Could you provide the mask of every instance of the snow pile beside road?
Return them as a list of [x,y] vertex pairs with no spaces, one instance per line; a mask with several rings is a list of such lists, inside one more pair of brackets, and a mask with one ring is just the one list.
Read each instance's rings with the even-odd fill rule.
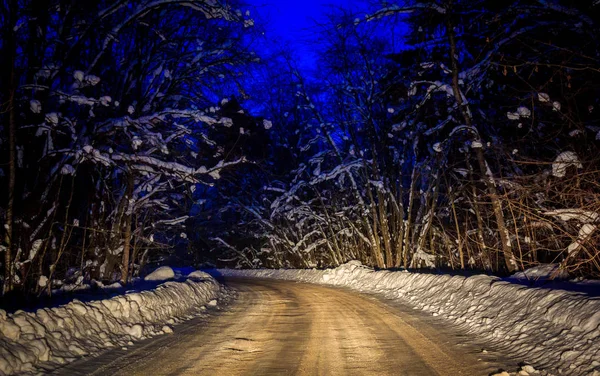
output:
[[225,276],[254,277],[284,279],[349,287],[362,292],[383,294],[387,298],[404,301],[417,308],[452,321],[460,328],[486,341],[492,346],[539,368],[570,375],[598,375],[600,371],[600,300],[583,295],[562,290],[553,290],[527,287],[505,281],[499,278],[482,275],[468,277],[373,270],[353,261],[335,269],[325,270],[217,270]]
[[562,280],[569,280],[569,275],[567,271],[560,268],[559,264],[542,264],[516,273],[511,276],[511,279],[531,281]]
[[167,266],[163,266],[156,269],[156,270],[149,274],[143,279],[146,281],[164,281],[175,278],[175,273],[173,269],[171,267]]
[[134,341],[160,334],[172,332],[170,325],[192,317],[201,311],[201,307],[216,299],[222,291],[220,285],[212,278],[193,278],[180,282],[167,282],[160,285],[155,289],[141,292],[130,293],[112,298],[84,303],[76,300],[60,307],[39,309],[35,312],[18,311],[7,315],[5,311],[0,310],[0,375],[9,375],[17,373],[35,371],[37,367],[51,368],[70,362],[81,356],[94,353],[107,348],[130,345]]
[[193,271],[186,277],[189,279],[202,281],[203,280],[211,280],[212,278],[213,277],[209,274],[202,271]]

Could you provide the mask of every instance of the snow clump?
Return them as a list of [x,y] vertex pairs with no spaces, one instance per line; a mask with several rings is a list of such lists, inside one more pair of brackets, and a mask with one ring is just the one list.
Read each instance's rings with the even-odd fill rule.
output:
[[521,118],[529,118],[531,115],[531,111],[526,107],[522,106],[518,108],[516,112],[507,112],[507,116],[509,120],[518,120]]
[[75,79],[76,80],[80,82],[84,80],[85,75],[83,71],[77,70],[75,72],[74,70],[73,76]]
[[75,169],[72,165],[66,164],[61,168],[61,174],[64,175],[74,175],[75,173]]
[[103,96],[99,98],[100,103],[104,106],[109,106],[109,105],[112,100],[113,99],[109,96]]
[[556,177],[564,177],[568,168],[572,166],[579,169],[584,167],[583,166],[578,157],[576,153],[571,151],[566,151],[559,154],[555,160],[552,165],[552,175]]
[[553,104],[553,110],[556,111],[560,111],[561,109],[561,103],[557,101],[554,101]]
[[93,86],[97,85],[100,81],[100,78],[94,75],[86,75],[85,78],[84,77],[86,83],[92,86]]
[[475,149],[480,148],[484,147],[483,146],[481,142],[479,141],[474,141],[471,143],[471,147]]
[[38,280],[38,286],[41,287],[46,287],[48,283],[48,278],[46,276],[42,275],[41,275]]
[[57,125],[59,122],[59,117],[57,113],[53,112],[51,113],[46,114],[45,119],[48,123],[55,125]]
[[36,113],[36,114],[41,112],[42,109],[41,102],[37,100],[31,100],[30,103],[30,108],[31,112]]
[[549,102],[550,100],[550,98],[548,94],[544,93],[538,93],[538,100],[543,103]]
[[223,117],[220,122],[222,125],[228,128],[232,126],[233,126],[233,120],[231,118]]

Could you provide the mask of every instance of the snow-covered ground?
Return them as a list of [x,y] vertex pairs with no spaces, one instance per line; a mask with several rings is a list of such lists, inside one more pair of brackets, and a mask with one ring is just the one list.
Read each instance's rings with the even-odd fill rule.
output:
[[[384,271],[375,271],[354,260],[335,269],[323,270],[244,270],[220,269],[216,272],[224,276],[273,278],[348,287],[362,292],[382,294],[387,298],[400,300],[422,310],[452,322],[459,328],[487,342],[490,346],[516,357],[526,363],[543,370],[545,374],[590,375],[600,376],[600,300],[586,295],[562,290],[531,288],[495,277],[479,275],[469,277]],[[519,375],[528,375],[527,370],[521,369]]]
[[[198,270],[189,274],[187,279],[164,282],[152,290],[128,293],[108,299],[85,302],[75,300],[59,307],[39,309],[34,312],[17,311],[11,315],[0,309],[0,375],[9,375],[17,373],[34,371],[40,367],[49,368],[70,362],[81,356],[96,353],[107,348],[129,346],[135,341],[156,335],[172,332],[171,325],[191,318],[203,311],[205,305],[214,305],[224,291],[221,286],[209,275]],[[150,281],[163,281],[177,277],[170,267],[161,267],[146,277]]]

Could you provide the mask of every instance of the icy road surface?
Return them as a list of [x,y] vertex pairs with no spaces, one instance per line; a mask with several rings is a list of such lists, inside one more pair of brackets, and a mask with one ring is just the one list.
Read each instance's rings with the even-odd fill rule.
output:
[[444,329],[427,317],[408,308],[388,305],[375,298],[342,289],[286,281],[264,280],[229,279],[225,282],[239,291],[238,299],[219,313],[203,320],[196,320],[174,327],[174,334],[157,337],[127,348],[108,351],[97,358],[86,359],[76,362],[56,373],[64,375],[212,375],[486,375],[499,368],[492,352],[482,353],[480,347],[465,344],[460,338]]

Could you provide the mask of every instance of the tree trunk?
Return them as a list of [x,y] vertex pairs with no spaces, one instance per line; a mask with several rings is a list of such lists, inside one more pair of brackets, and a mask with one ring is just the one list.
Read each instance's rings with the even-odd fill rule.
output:
[[[511,273],[518,269],[518,265],[514,257],[511,243],[503,212],[502,204],[499,198],[495,184],[488,167],[483,152],[483,143],[478,132],[475,133],[473,141],[479,143],[474,149],[482,177],[485,182],[492,205],[497,225],[497,229],[500,235],[504,259],[507,270]],[[447,30],[450,46],[450,53],[452,73],[452,83],[453,93],[459,109],[463,116],[466,125],[475,130],[468,109],[468,104],[463,101],[462,94],[459,87],[459,70],[456,44],[454,28],[451,22],[447,21]]]
[[472,168],[470,163],[468,163],[470,184],[471,186],[473,201],[473,208],[475,212],[476,216],[477,224],[477,236],[481,252],[481,256],[482,262],[484,269],[488,270],[492,269],[492,263],[489,257],[488,250],[485,241],[483,220],[481,214],[480,206],[478,200],[477,190],[473,180]]
[[[5,230],[4,242],[5,240],[4,272],[3,295],[12,290],[13,286],[13,262],[12,258],[13,240],[14,214],[16,171],[16,122],[15,97],[17,84],[16,67],[16,37],[12,26],[8,26],[8,50],[11,55],[10,60],[11,68],[9,88],[8,108],[8,131],[9,153],[8,170],[9,168],[8,191],[8,199],[6,213],[6,218],[4,226]],[[12,25],[15,21],[15,3],[10,1],[9,8],[10,13],[8,25]]]
[[[339,243],[337,237],[334,232],[333,227],[333,222],[326,207],[324,202],[320,193],[317,189],[314,189],[315,194],[319,197],[319,201],[324,212],[327,223],[326,228],[333,243],[332,255],[340,261],[337,262],[341,263],[345,262],[345,258],[340,248]],[[319,226],[324,236],[325,238],[325,233],[323,229]]]
[[[378,268],[385,268],[385,262],[383,254],[381,248],[379,238],[378,217],[373,194],[370,186],[367,179],[367,186],[366,188],[367,196],[370,201],[368,204],[371,214],[372,218],[371,233],[371,239],[374,259],[376,264]],[[365,168],[366,171],[366,165]]]
[[[455,228],[457,233],[457,243],[461,268],[463,271],[465,268],[464,258],[463,245],[463,241],[461,237],[461,233],[457,214],[456,210],[456,206],[454,202],[455,200],[454,194],[450,194],[451,206],[455,224]],[[465,235],[466,237],[466,232]]]
[[[404,229],[404,210],[403,197],[402,176],[400,179],[397,197],[398,197],[395,207],[396,211],[396,232],[397,230],[396,239],[396,248],[395,246],[396,251],[394,263],[394,267],[398,268],[401,266],[402,262],[403,244],[405,227]],[[390,196],[394,194],[390,192]],[[395,196],[391,196],[393,200]]]
[[447,235],[442,226],[442,232],[444,243],[445,246],[448,253],[448,259],[452,270],[455,270],[454,262],[453,257],[452,248],[450,243],[449,236]]
[[392,267],[393,265],[393,261],[391,239],[391,235],[389,229],[389,223],[387,217],[387,212],[385,202],[385,198],[383,194],[378,190],[377,194],[378,200],[378,207],[380,223],[385,253],[385,264],[387,268]]
[[409,242],[412,224],[412,213],[414,205],[414,197],[416,189],[416,183],[419,178],[420,180],[420,174],[417,170],[417,166],[415,165],[412,172],[411,177],[411,184],[409,194],[409,198],[407,214],[407,221],[406,225],[404,229],[403,250],[403,265],[406,270],[408,268],[409,260]]
[[130,251],[131,240],[132,234],[131,227],[132,229],[132,219],[133,215],[132,210],[133,210],[131,201],[132,199],[134,185],[133,176],[130,172],[127,177],[126,205],[124,229],[124,245],[122,257],[121,270],[121,281],[124,286],[128,283],[129,275]]
[[[437,208],[437,203],[439,195],[439,171],[435,180],[435,185],[433,188],[433,192],[431,200],[430,208],[428,213],[425,217],[426,221],[423,225],[424,227],[421,232],[420,236],[418,240],[418,244],[417,249],[425,250],[426,241],[431,229],[435,215],[435,212]],[[433,246],[430,246],[431,250],[433,250]]]
[[381,229],[381,233],[383,241],[385,255],[384,264],[386,268],[393,267],[393,261],[391,241],[391,236],[389,228],[389,222],[387,216],[387,208],[385,195],[382,191],[384,182],[379,172],[379,167],[376,161],[377,159],[377,154],[375,148],[373,148],[373,160],[372,165],[374,178],[383,185],[375,187],[377,198],[377,212]]

